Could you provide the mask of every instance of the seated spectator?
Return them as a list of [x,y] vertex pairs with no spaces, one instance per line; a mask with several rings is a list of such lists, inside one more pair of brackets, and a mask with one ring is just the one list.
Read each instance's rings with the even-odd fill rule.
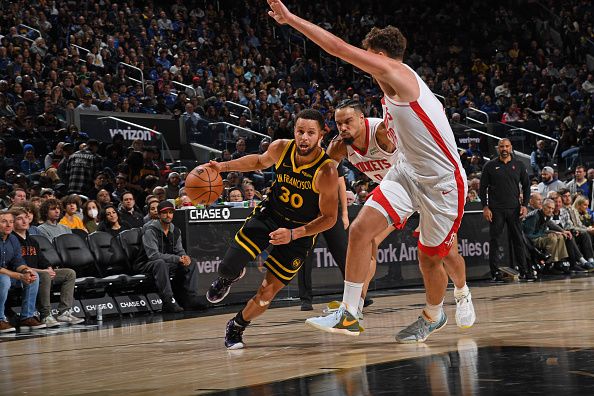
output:
[[550,166],[552,162],[552,158],[550,154],[545,150],[545,140],[538,140],[536,144],[536,150],[532,151],[530,158],[530,163],[533,175],[537,175],[541,174],[542,169],[546,166]]
[[134,195],[130,192],[127,192],[122,195],[122,202],[119,207],[119,211],[120,219],[124,222],[128,224],[132,228],[141,228],[144,224],[143,215],[140,211],[136,206]]
[[351,190],[347,190],[346,193],[347,206],[351,206],[355,204],[356,199],[355,195]]
[[90,200],[84,203],[82,210],[83,216],[83,223],[88,233],[96,232],[99,222],[98,218],[100,206],[96,200]]
[[[38,226],[40,224],[39,217],[39,210],[35,203],[31,200],[24,203],[23,208],[27,213],[28,218],[29,222],[29,226],[28,231],[30,235],[40,235],[40,232]],[[38,204],[41,205],[41,200]]]
[[578,192],[582,195],[590,200],[594,193],[594,189],[593,187],[594,181],[586,179],[586,168],[582,165],[577,165],[574,172],[574,177],[571,181],[567,183],[567,187],[573,197]]
[[574,202],[573,207],[577,210],[580,220],[590,236],[594,244],[594,213],[589,207],[589,201],[586,197],[582,196],[577,196]]
[[466,198],[467,203],[474,202],[481,202],[480,197],[479,199],[478,193],[474,190],[470,190],[468,191],[467,200]]
[[112,205],[111,195],[109,193],[106,189],[101,189],[97,194],[96,199],[100,206],[103,207],[107,205]]
[[[144,252],[133,265],[133,269],[154,277],[158,292],[163,302],[163,312],[180,312],[184,310],[173,299],[175,293],[175,300],[180,301],[186,309],[198,308],[198,272],[196,263],[187,255],[182,245],[181,231],[172,224],[173,215],[175,210],[173,204],[168,201],[163,201],[158,204],[159,220],[153,220],[144,225],[142,237]],[[176,285],[183,285],[183,290],[173,290],[170,280],[171,272],[177,278]]]
[[101,211],[99,218],[100,222],[97,228],[97,231],[107,232],[113,236],[117,236],[120,232],[131,228],[128,223],[120,220],[119,214],[115,207],[111,204],[106,204]]
[[58,223],[60,219],[62,208],[61,202],[53,197],[52,199],[48,199],[41,204],[40,211],[40,217],[43,222],[44,223],[38,226],[40,234],[53,241],[55,237],[65,234],[69,234],[72,233],[71,229],[64,225]]
[[541,182],[539,183],[537,188],[539,193],[542,195],[547,195],[549,191],[557,191],[565,187],[564,183],[554,177],[554,172],[553,167],[547,166],[542,169],[541,174]]
[[12,190],[8,195],[8,196],[10,200],[10,205],[7,207],[10,208],[14,206],[23,206],[27,199],[26,193],[25,189],[18,187],[17,188],[13,188],[13,192]]
[[252,201],[257,202],[261,201],[261,197],[259,193],[255,189],[254,185],[248,182],[249,183],[244,183],[243,186],[244,200],[252,202]]
[[178,172],[171,172],[168,176],[167,184],[164,188],[166,192],[166,199],[174,199],[178,198],[179,194],[181,178]]
[[159,213],[157,208],[160,201],[154,197],[148,200],[148,211],[147,215],[143,218],[144,223],[146,223],[150,221],[151,220],[158,220],[159,218]]
[[227,201],[230,202],[241,202],[244,200],[243,193],[241,189],[237,187],[231,187],[228,191],[228,196]]
[[76,194],[70,194],[62,199],[62,205],[64,209],[64,215],[59,223],[71,229],[78,229],[82,230],[87,231],[85,227],[81,218],[78,214],[78,212],[81,206],[81,201],[80,197]]
[[583,225],[580,219],[579,213],[572,204],[571,192],[565,188],[559,191],[563,206],[560,211],[560,225],[562,228],[571,232],[581,254],[578,258],[579,263],[575,263],[578,267],[582,267],[589,271],[594,271],[594,251],[587,227]]
[[[17,238],[21,246],[22,256],[28,267],[34,270],[39,278],[39,287],[37,296],[38,308],[41,318],[41,322],[45,324],[48,328],[58,326],[62,323],[71,324],[78,324],[84,322],[84,319],[73,316],[71,312],[74,302],[73,294],[74,294],[76,275],[75,271],[69,268],[54,268],[56,263],[49,263],[43,256],[38,254],[40,250],[38,243],[29,235],[29,218],[25,209],[21,208],[15,208],[10,211],[14,217],[14,229],[13,233]],[[58,315],[55,319],[51,313],[51,308],[50,301],[52,285],[60,285],[60,302],[58,308]]]
[[[549,192],[555,194],[550,197],[554,200],[555,206],[551,220],[555,224],[570,234],[565,234],[565,243],[569,258],[569,270],[573,272],[587,272],[579,262],[583,262],[584,257],[580,250],[572,232],[564,229],[564,214],[562,213],[563,205],[563,200],[559,192]],[[566,189],[561,189],[560,191],[565,193]]]
[[46,328],[45,324],[39,321],[34,317],[35,309],[35,302],[37,297],[39,285],[39,279],[34,270],[27,266],[21,254],[21,247],[17,238],[12,234],[14,222],[13,214],[9,212],[0,212],[0,243],[2,246],[2,260],[0,260],[0,333],[14,332],[15,328],[6,320],[5,311],[5,306],[9,290],[13,286],[18,286],[22,287],[22,300],[20,326],[21,330],[37,329]]
[[160,202],[166,200],[166,191],[164,187],[158,186],[153,189],[152,193]]
[[529,203],[529,204],[527,208],[529,212],[542,209],[542,200],[543,202],[542,196],[539,192],[533,191],[530,196]]
[[540,249],[551,255],[552,260],[556,263],[564,262],[569,258],[565,242],[565,238],[570,238],[572,233],[564,230],[553,222],[551,220],[555,207],[555,203],[553,199],[547,198],[543,201],[542,209],[530,211],[523,222],[523,229],[526,237],[532,241],[535,247]]
[[43,168],[40,161],[36,158],[35,154],[35,150],[32,144],[25,144],[23,150],[24,154],[24,158],[21,162],[20,167],[21,171],[26,175],[30,175],[38,172],[42,170]]

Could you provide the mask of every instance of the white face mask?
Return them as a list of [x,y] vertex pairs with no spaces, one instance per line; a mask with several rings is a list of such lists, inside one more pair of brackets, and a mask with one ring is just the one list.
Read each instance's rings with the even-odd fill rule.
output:
[[98,210],[94,208],[90,209],[89,209],[88,213],[89,217],[94,218],[96,218],[98,214]]

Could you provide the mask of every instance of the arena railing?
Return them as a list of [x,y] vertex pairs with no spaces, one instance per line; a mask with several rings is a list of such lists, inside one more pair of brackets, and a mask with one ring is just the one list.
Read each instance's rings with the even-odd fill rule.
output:
[[[225,106],[230,105],[233,107],[241,108],[242,109],[242,113],[248,112],[249,116],[248,122],[251,124],[252,122],[252,112],[250,108],[241,104],[231,101],[225,101]],[[231,113],[230,115],[234,118],[239,118],[239,116],[235,116],[237,115]]]
[[[17,25],[17,30],[19,37],[20,37],[31,42],[34,42],[35,38],[42,37],[41,33],[39,30],[27,25],[20,23],[22,24]],[[27,34],[31,32],[31,31],[36,32],[38,36],[33,39],[29,37],[26,35],[21,34],[21,27],[23,27],[27,29]]]
[[140,76],[141,80],[136,79],[128,75],[128,78],[133,81],[140,83],[142,87],[143,93],[144,95],[145,91],[145,80],[143,71],[139,68],[135,66],[123,62],[119,62],[117,65],[116,69],[119,69],[120,65],[122,65],[126,67],[134,70],[140,73]]
[[[70,44],[71,47],[75,47],[78,50],[79,54],[80,57],[79,62],[83,62],[86,63],[86,55],[87,55],[92,52],[88,49],[84,47],[76,45],[77,44]],[[86,53],[84,59],[83,58],[80,53],[80,50],[86,51]]]
[[183,87],[187,90],[188,89],[192,90],[194,92],[194,96],[196,96],[196,90],[191,85],[187,85],[177,81],[173,80],[171,80],[172,83]]
[[484,116],[486,120],[486,122],[483,122],[467,115],[466,116],[466,120],[474,121],[475,122],[481,124],[489,123],[489,117],[488,113],[485,112],[480,110],[473,107],[469,107],[468,110],[471,111],[478,113]]
[[[270,136],[252,130],[248,128],[246,128],[226,122],[215,122],[207,124],[210,126],[215,126],[222,125],[224,126],[242,130],[248,133],[266,138],[270,138]],[[225,140],[229,137],[227,136],[229,128],[225,128]]]

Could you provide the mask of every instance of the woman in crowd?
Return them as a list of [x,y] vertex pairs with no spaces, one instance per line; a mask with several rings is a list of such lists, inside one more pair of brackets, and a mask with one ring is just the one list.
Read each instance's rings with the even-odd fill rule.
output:
[[155,198],[151,198],[148,202],[147,204],[148,208],[148,213],[143,219],[145,223],[151,220],[154,220],[159,219],[159,215],[158,210],[159,199]]
[[124,221],[121,221],[118,213],[114,205],[110,204],[105,206],[101,212],[100,218],[100,222],[97,228],[97,231],[108,232],[113,236],[117,236],[120,232],[131,228],[128,223]]
[[90,233],[97,231],[99,220],[98,218],[100,206],[96,200],[88,200],[83,206],[82,213],[83,211],[83,223],[86,230]]

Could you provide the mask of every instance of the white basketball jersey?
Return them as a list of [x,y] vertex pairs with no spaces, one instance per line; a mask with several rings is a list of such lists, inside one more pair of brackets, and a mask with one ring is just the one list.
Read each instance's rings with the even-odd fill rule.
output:
[[420,183],[437,184],[444,178],[455,176],[464,178],[464,184],[466,179],[456,146],[454,135],[446,116],[443,106],[430,90],[421,78],[409,67],[411,71],[416,77],[420,90],[419,98],[413,102],[397,102],[384,95],[382,99],[385,126],[388,130],[388,135],[396,145],[400,154],[396,167],[405,171]]
[[362,151],[351,145],[346,145],[348,155],[347,160],[352,164],[360,171],[365,174],[373,181],[378,182],[382,180],[394,163],[398,152],[398,148],[392,153],[385,152],[377,143],[376,134],[378,126],[382,124],[383,120],[379,118],[365,118],[366,134],[366,140],[365,147]]

